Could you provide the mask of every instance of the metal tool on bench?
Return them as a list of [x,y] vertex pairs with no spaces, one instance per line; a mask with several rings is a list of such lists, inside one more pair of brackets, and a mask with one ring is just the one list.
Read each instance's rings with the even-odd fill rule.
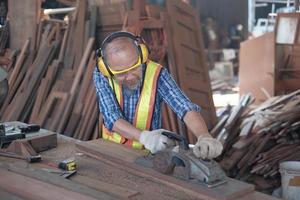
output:
[[59,168],[66,171],[72,171],[76,170],[76,165],[75,158],[71,157],[73,158],[69,158],[62,161],[58,164],[58,168]]
[[40,126],[35,124],[23,125],[16,126],[8,124],[2,123],[4,124],[0,124],[0,148],[6,147],[7,146],[13,141],[18,139],[22,139],[26,137],[26,134],[39,131],[40,130]]
[[26,140],[21,140],[25,138],[27,133],[36,132],[40,130],[40,126],[38,125],[33,124],[29,125],[21,125],[17,126],[6,124],[0,124],[0,156],[8,157],[26,160],[26,161],[31,162],[37,162],[41,160],[41,156],[37,154],[35,150],[32,147]]
[[[180,173],[180,177],[190,181],[200,183],[209,187],[214,187],[226,183],[226,174],[215,160],[203,160],[196,157],[193,152],[185,138],[177,134],[170,132],[163,132],[162,134],[173,140],[177,141],[179,144],[178,146],[169,148],[163,151],[157,153],[150,159],[152,162],[152,166],[155,170],[164,174],[172,175],[177,168]],[[141,164],[146,162],[139,160],[138,159],[137,163]],[[149,163],[149,158],[145,158],[148,159],[148,165]],[[145,159],[144,157],[140,159]]]

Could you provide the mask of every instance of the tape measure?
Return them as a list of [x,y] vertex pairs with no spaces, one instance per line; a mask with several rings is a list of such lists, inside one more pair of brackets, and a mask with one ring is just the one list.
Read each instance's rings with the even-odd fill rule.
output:
[[76,163],[74,158],[71,158],[64,160],[59,163],[58,167],[63,170],[69,171],[73,171],[76,170]]

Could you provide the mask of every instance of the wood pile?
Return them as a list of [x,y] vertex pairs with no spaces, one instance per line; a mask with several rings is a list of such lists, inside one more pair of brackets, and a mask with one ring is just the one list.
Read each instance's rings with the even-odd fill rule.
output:
[[22,49],[9,76],[9,93],[1,109],[1,121],[20,121],[39,124],[44,128],[55,131],[61,132],[67,135],[87,140],[93,137],[98,137],[96,125],[98,113],[95,92],[92,82],[92,72],[95,66],[93,49],[94,49],[97,9],[94,7],[88,8],[87,2],[83,0],[77,1],[77,8],[75,12],[68,15],[69,21],[41,19],[36,28],[37,32],[36,37],[32,40],[37,41],[36,49],[31,52],[30,45],[32,38],[25,41]]
[[250,104],[255,100],[249,94],[242,97],[238,105],[232,109],[230,114],[222,116],[219,122],[212,131],[212,134],[225,144],[223,154],[220,158],[220,162],[222,166],[226,171],[229,176],[254,183],[259,191],[270,192],[280,185],[279,163],[284,161],[293,160],[300,160],[300,98],[300,90],[296,91],[287,95],[272,97],[256,108],[250,108]]
[[[207,125],[211,128],[216,124],[216,117],[211,94],[211,88],[204,54],[198,14],[191,6],[179,0],[166,2],[166,8],[153,5],[148,5],[143,1],[133,1],[131,5],[127,2],[114,1],[115,3],[92,1],[79,0],[75,1],[59,1],[71,5],[76,6],[76,10],[68,15],[68,20],[51,19],[45,18],[39,20],[35,28],[36,32],[23,43],[22,49],[19,53],[9,75],[9,93],[0,111],[0,121],[19,121],[39,124],[44,128],[83,140],[99,138],[98,126],[101,126],[102,120],[99,116],[96,95],[92,79],[92,73],[95,66],[95,59],[94,50],[100,45],[102,40],[109,34],[116,31],[125,30],[142,35],[149,46],[150,52],[150,58],[166,66],[184,91],[193,101],[202,107]],[[184,134],[192,143],[196,138],[188,132],[172,111],[165,106],[163,110],[163,122],[164,128]],[[187,81],[191,72],[195,77],[191,81]],[[181,25],[187,23],[190,28]],[[187,14],[187,18],[181,17]],[[195,60],[190,58],[196,56]],[[188,67],[184,64],[188,62]]]

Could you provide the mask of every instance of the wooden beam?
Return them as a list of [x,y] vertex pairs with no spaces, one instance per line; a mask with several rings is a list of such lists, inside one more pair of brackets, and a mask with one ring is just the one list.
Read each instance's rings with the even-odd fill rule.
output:
[[[75,184],[71,184],[71,182],[66,180],[62,177],[57,176],[53,175],[51,179],[45,180],[36,180],[38,179],[28,177],[31,171],[27,170],[25,175],[21,175],[15,172],[7,171],[9,170],[0,169],[0,177],[1,175],[0,184],[0,188],[6,191],[14,194],[23,198],[33,200],[38,200],[42,199],[47,200],[59,199],[64,200],[64,199],[83,200],[109,199],[115,199],[103,193],[98,192],[97,196],[87,192],[88,188],[85,192],[78,184],[75,188]],[[60,177],[60,182],[56,181],[56,185],[50,184],[51,180],[54,180],[53,176],[58,180]],[[72,185],[74,187],[69,187]],[[68,184],[65,182],[69,182]],[[68,189],[65,188],[68,187]]]
[[139,157],[143,156],[146,152],[135,150],[122,145],[117,144],[99,139],[87,142],[77,142],[76,145],[78,151],[82,152],[87,155],[103,162],[108,163],[113,167],[120,168],[136,175],[141,176],[168,186],[174,188],[175,190],[184,192],[192,196],[197,199],[206,199],[231,200],[241,196],[245,195],[254,191],[254,187],[252,185],[238,181],[228,178],[227,183],[217,187],[213,188],[209,188],[200,184],[198,184],[186,181],[162,174],[151,169],[135,164],[135,160]]

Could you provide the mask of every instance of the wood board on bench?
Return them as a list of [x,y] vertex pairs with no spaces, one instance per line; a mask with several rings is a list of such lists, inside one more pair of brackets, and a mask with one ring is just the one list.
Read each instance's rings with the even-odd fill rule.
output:
[[160,182],[162,184],[172,187],[176,190],[182,191],[194,197],[202,198],[207,199],[224,199],[224,200],[237,198],[252,192],[254,191],[254,187],[252,185],[235,180],[229,178],[227,183],[216,187],[212,189],[202,185],[189,182],[159,173],[152,169],[143,167],[138,165],[134,163],[137,158],[145,155],[145,152],[132,149],[127,147],[102,140],[98,139],[93,141],[83,142],[80,141],[76,143],[76,147],[77,151],[82,152],[89,156],[97,159],[103,162],[107,162],[111,164],[116,167],[121,167],[125,170],[131,173],[150,179]]

